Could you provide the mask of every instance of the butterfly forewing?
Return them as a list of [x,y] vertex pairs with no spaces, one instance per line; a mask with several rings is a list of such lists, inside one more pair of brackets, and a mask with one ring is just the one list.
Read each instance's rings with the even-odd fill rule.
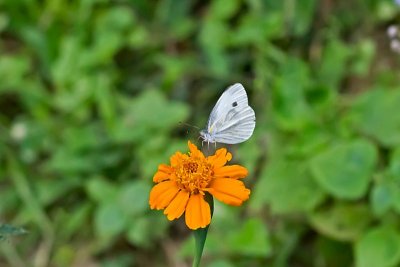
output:
[[253,109],[248,104],[248,100],[246,92],[244,88],[240,83],[236,83],[228,88],[221,96],[217,102],[210,115],[207,126],[207,130],[208,132],[216,142],[231,144],[239,143],[247,140],[252,135],[255,125],[255,114]]
[[210,115],[207,128],[208,132],[212,134],[218,132],[222,130],[226,122],[230,120],[234,115],[242,109],[248,106],[248,100],[246,92],[244,88],[240,83],[236,83],[228,88],[224,92],[219,99],[213,109]]

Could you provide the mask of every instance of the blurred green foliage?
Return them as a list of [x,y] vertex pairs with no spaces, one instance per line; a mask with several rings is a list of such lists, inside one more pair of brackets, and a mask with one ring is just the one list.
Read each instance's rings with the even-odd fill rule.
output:
[[249,266],[383,267],[398,266],[400,262],[400,86],[398,56],[390,51],[385,35],[386,27],[400,19],[400,9],[388,0],[315,1],[232,0],[228,1],[62,0],[27,1],[1,0],[0,6],[0,218],[2,222],[25,226],[29,234],[1,244],[0,266],[186,266],[193,255],[193,241],[182,220],[170,223],[161,212],[148,210],[148,194],[152,185],[152,176],[160,163],[167,163],[175,150],[186,151],[187,139],[195,141],[199,134],[180,122],[202,126],[218,97],[227,86],[236,82],[244,83],[258,119],[255,133],[249,141],[229,148],[233,153],[235,161],[249,168],[250,174],[244,181],[252,190],[251,199],[239,209],[217,203],[205,250],[203,265],[211,267]]

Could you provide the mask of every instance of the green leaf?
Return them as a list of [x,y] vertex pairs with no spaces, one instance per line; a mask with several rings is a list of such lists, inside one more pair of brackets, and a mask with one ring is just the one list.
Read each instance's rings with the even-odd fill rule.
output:
[[309,73],[310,71],[308,67],[304,62],[297,59],[289,59],[281,68],[279,75],[276,77],[275,81],[273,99],[273,106],[274,116],[279,126],[285,130],[299,130],[304,128],[312,118],[312,114],[309,106],[306,101],[305,92],[305,88],[310,87],[310,77]]
[[228,19],[233,16],[240,6],[240,1],[236,0],[227,1],[221,0],[211,1],[211,5],[209,8],[209,16],[211,16],[216,19],[222,19],[220,20]]
[[[206,240],[209,227],[209,225],[208,225],[204,228],[200,228],[196,230],[192,231],[195,239],[195,249],[194,258],[192,266],[194,267],[198,267],[200,264],[204,247]],[[205,194],[205,200],[207,201],[210,206],[211,212],[211,216],[213,215],[214,205],[213,197],[209,194]]]
[[124,229],[128,221],[128,218],[120,208],[119,206],[112,203],[105,203],[100,205],[100,207],[96,210],[95,217],[95,228],[98,234],[101,239],[108,239],[113,238],[117,235],[121,233]]
[[315,211],[309,217],[310,222],[317,231],[336,240],[345,241],[354,240],[360,236],[360,235],[368,225],[372,219],[368,206],[361,204],[349,204],[341,203],[327,209]]
[[235,231],[229,236],[227,245],[229,246],[230,252],[236,255],[242,255],[252,257],[266,257],[270,255],[272,251],[272,247],[269,238],[269,234],[265,225],[261,220],[256,218],[253,218],[248,220],[244,223],[239,231]]
[[400,90],[387,90],[379,89],[365,92],[357,99],[349,114],[353,127],[358,131],[377,140],[381,144],[388,147],[400,144],[400,137],[399,133],[400,125],[400,113],[397,112],[400,105]]
[[255,187],[253,195],[250,201],[251,208],[260,209],[264,203],[268,203],[274,213],[285,213],[306,211],[310,211],[323,201],[325,195],[312,178],[305,163],[298,161],[286,161],[281,159],[270,163],[264,170],[257,185]]
[[321,63],[318,67],[318,72],[319,80],[324,84],[329,85],[332,89],[338,90],[339,84],[347,73],[346,72],[346,65],[351,55],[351,51],[349,47],[345,43],[340,40],[336,38],[331,38],[327,44],[324,48],[323,55],[321,61]]
[[357,199],[365,195],[369,183],[372,177],[372,172],[377,160],[377,152],[375,147],[370,143],[364,140],[360,139],[349,142],[335,145],[316,156],[310,163],[312,173],[317,183],[329,193],[338,198],[347,199]]
[[0,75],[2,78],[2,82],[0,85],[0,92],[8,91],[12,88],[12,91],[17,90],[22,84],[24,79],[24,75],[26,75],[29,70],[29,59],[25,57],[19,56],[7,56],[5,53],[0,59]]
[[165,136],[165,133],[178,126],[180,122],[185,120],[189,114],[189,109],[186,104],[178,102],[168,102],[160,91],[152,90],[147,90],[133,100],[124,102],[123,107],[124,111],[121,119],[115,126],[113,133],[114,140],[122,142],[148,142],[151,137],[159,135]]
[[388,170],[391,175],[396,178],[396,180],[400,181],[400,147],[396,147],[392,152],[390,156],[389,170]]
[[151,214],[146,214],[139,217],[130,217],[129,220],[130,227],[129,228],[126,235],[129,242],[135,246],[146,247],[146,248],[151,247],[157,244],[156,240],[164,236],[169,225],[168,221],[163,214],[157,213],[149,213]]
[[388,227],[381,226],[371,229],[367,232],[356,242],[354,246],[356,267],[389,267],[396,266],[400,261],[400,234],[395,230]]
[[150,190],[150,185],[143,181],[135,181],[121,185],[121,188],[118,193],[118,201],[119,205],[126,214],[132,218],[136,215],[148,210],[149,206],[148,202],[148,198]]
[[370,199],[372,207],[372,211],[378,216],[381,216],[391,208],[393,201],[393,195],[392,190],[390,184],[383,183],[381,184],[375,185],[372,190]]
[[80,187],[81,181],[75,177],[71,177],[67,180],[61,181],[57,179],[51,179],[47,180],[35,181],[35,188],[37,191],[38,198],[41,204],[45,206],[50,204],[63,197],[75,189]]
[[100,177],[96,177],[89,180],[86,185],[86,190],[90,198],[100,203],[104,202],[108,202],[116,198],[117,193],[117,189],[115,185],[108,181]]

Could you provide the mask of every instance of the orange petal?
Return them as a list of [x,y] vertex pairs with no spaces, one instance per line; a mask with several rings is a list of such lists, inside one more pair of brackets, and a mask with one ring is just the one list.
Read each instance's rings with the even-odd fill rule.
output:
[[230,205],[236,206],[240,206],[243,202],[248,199],[250,194],[250,190],[246,188],[243,182],[239,180],[227,178],[219,178],[213,180],[210,186],[207,191],[220,201]]
[[211,215],[210,208],[209,204],[205,201],[203,195],[199,194],[195,194],[190,196],[189,200],[186,207],[185,218],[186,225],[191,229],[194,230],[200,228],[204,228],[211,223]]
[[151,191],[150,194],[149,202],[151,209],[162,209],[166,207],[172,200],[177,194],[180,190],[176,183],[172,181],[164,181],[154,186]]
[[189,192],[185,191],[186,190],[181,190],[171,202],[168,206],[164,211],[164,214],[166,214],[169,220],[173,220],[178,218],[184,213],[189,197]]
[[198,149],[196,145],[195,145],[189,141],[188,140],[188,145],[190,152],[190,156],[193,157],[205,158],[204,154]]
[[215,155],[208,157],[208,161],[215,167],[213,168],[219,168],[223,166],[229,161],[232,159],[232,154],[228,152],[227,151],[225,148],[221,148],[216,151]]
[[174,167],[178,165],[181,161],[184,155],[180,152],[179,151],[177,152],[173,155],[170,158],[170,163],[172,167]]
[[160,164],[158,168],[158,170],[153,177],[153,182],[157,183],[161,182],[165,180],[168,180],[170,177],[171,172],[173,171],[171,167],[165,164]]
[[246,177],[248,174],[248,172],[246,168],[242,166],[238,165],[231,165],[229,166],[224,166],[220,168],[214,169],[214,174],[215,178],[231,178],[235,179],[242,178]]

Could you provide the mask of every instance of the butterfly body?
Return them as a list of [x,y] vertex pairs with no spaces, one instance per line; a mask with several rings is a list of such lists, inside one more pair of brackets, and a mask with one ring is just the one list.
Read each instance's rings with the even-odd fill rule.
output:
[[255,126],[255,112],[248,104],[248,100],[246,92],[244,88],[240,83],[236,83],[224,91],[214,107],[209,117],[206,129],[200,130],[200,136],[204,142],[211,143],[217,143],[215,142],[230,144],[235,144],[243,142],[249,139],[253,133]]

